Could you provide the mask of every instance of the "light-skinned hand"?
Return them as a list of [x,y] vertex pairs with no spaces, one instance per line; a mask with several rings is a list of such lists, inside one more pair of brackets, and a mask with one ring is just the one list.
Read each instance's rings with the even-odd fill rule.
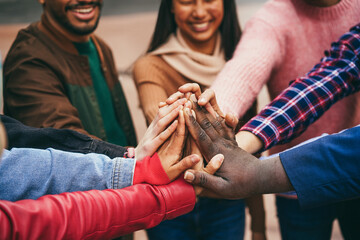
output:
[[145,134],[142,139],[138,145],[135,149],[135,156],[137,160],[141,160],[147,156],[152,156],[161,145],[174,133],[177,128],[178,124],[178,120],[174,120],[178,117],[180,111],[183,107],[183,106],[188,100],[184,98],[177,100],[173,103],[160,108],[156,116],[148,128]]

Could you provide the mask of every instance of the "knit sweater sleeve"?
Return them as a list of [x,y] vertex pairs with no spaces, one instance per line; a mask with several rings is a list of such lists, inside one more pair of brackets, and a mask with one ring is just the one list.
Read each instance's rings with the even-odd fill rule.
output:
[[242,117],[251,105],[263,86],[269,80],[272,70],[281,62],[284,52],[281,48],[282,44],[281,40],[276,33],[272,26],[259,19],[254,19],[249,21],[245,28],[244,32],[232,59],[228,61],[214,82],[211,88],[215,91],[218,102],[221,108],[225,113],[232,112],[238,117]]
[[305,77],[301,77],[296,80],[256,116],[245,125],[241,130],[251,132],[261,139],[264,145],[265,150],[278,143],[284,143],[299,135],[306,130],[307,127],[319,118],[335,103],[345,97],[359,91],[360,87],[360,25],[358,25],[349,32],[343,35],[338,42],[333,43],[330,51],[325,51],[325,56]]
[[162,86],[162,82],[166,82],[165,81],[166,76],[164,76],[162,68],[156,64],[156,61],[151,61],[157,58],[153,56],[146,56],[137,60],[134,66],[133,73],[133,78],[135,82],[138,92],[140,103],[144,114],[148,124],[150,124],[156,115],[158,111],[158,103],[167,99],[167,94],[165,90]]

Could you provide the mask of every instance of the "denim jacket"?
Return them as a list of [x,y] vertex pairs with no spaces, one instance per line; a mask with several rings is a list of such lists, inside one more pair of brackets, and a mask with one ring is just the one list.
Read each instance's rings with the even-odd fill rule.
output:
[[45,150],[28,148],[13,148],[10,151],[5,149],[0,162],[0,199],[5,200],[14,201],[22,199],[36,199],[43,195],[50,194],[56,194],[64,192],[83,191],[93,189],[101,190],[110,188],[117,189],[126,187],[132,185],[133,174],[136,160],[117,157],[112,159],[105,155],[93,153],[85,154],[68,152],[57,150],[50,148]]

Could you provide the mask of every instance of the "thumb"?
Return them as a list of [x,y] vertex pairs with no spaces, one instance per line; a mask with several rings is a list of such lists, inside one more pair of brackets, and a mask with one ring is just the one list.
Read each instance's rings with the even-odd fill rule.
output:
[[212,175],[205,172],[192,170],[187,170],[185,173],[184,178],[186,181],[192,184],[202,187],[211,191],[215,193],[221,193],[221,189],[225,186],[226,182],[223,178],[215,176]]
[[178,177],[178,176],[186,170],[191,168],[195,166],[200,160],[200,157],[197,155],[195,153],[184,158],[174,165],[170,167],[169,171],[167,173],[171,181]]

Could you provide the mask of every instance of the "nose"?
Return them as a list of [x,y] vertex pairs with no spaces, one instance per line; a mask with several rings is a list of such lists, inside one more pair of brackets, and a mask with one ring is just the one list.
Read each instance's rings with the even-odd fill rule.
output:
[[200,19],[204,17],[205,17],[207,12],[206,7],[202,2],[203,1],[196,1],[196,3],[193,10],[193,16],[196,18],[200,18]]

